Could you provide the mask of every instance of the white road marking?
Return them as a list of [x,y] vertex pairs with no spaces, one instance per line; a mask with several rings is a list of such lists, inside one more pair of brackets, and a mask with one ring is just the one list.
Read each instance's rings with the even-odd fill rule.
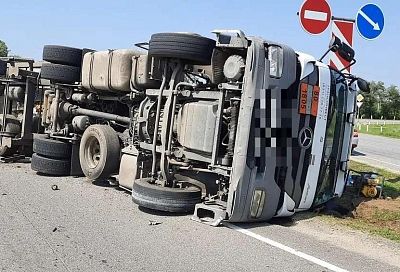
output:
[[306,260],[328,269],[335,272],[348,272],[348,270],[343,269],[317,258],[297,250],[270,239],[257,234],[250,231],[237,226],[233,224],[227,222],[223,222],[223,225],[241,233],[251,237],[277,248]]
[[[388,162],[384,162],[386,161],[375,159],[367,156],[366,155],[365,160],[371,159],[369,160],[373,160],[384,164],[392,165],[393,166],[400,167],[400,165]],[[352,159],[359,160],[359,161],[363,161],[364,158],[360,158],[362,157],[358,158],[358,157],[352,156]]]
[[306,19],[322,21],[327,21],[327,18],[328,14],[323,12],[314,11],[310,10],[305,10],[304,17]]

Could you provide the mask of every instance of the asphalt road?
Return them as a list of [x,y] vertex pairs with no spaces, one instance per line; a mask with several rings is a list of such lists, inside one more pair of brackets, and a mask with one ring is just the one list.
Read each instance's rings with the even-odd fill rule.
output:
[[396,139],[385,137],[363,134],[359,134],[359,142],[358,146],[353,153],[352,159],[360,162],[379,167],[385,168],[392,171],[400,173],[400,139]]
[[[30,168],[30,164],[0,164],[0,271],[7,271],[267,271],[329,271],[326,266],[335,271],[400,271],[400,245],[383,239],[329,225],[312,214],[304,214],[294,221],[288,219],[277,221],[273,224],[245,224],[230,226],[212,227],[192,221],[189,215],[174,216],[141,210],[133,204],[128,193],[113,187],[103,187],[90,184],[83,178],[38,176]],[[159,225],[149,225],[149,220],[158,221]],[[52,190],[52,185],[57,185],[60,190]]]

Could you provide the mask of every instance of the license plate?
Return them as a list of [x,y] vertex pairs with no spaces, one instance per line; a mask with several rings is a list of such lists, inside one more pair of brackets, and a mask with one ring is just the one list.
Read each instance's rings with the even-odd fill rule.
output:
[[299,108],[299,112],[300,114],[316,116],[318,115],[318,109],[319,99],[320,87],[311,85],[305,83],[301,83],[300,88]]

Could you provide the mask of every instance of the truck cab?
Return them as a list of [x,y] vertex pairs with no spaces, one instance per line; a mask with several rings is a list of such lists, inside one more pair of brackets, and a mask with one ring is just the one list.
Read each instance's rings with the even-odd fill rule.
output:
[[[266,220],[274,216],[289,216],[298,211],[302,211],[323,203],[334,197],[340,197],[343,191],[351,138],[352,119],[355,109],[355,92],[350,90],[347,79],[339,72],[310,56],[293,50],[287,46],[250,37],[252,44],[248,50],[248,60],[259,60],[250,64],[244,87],[245,99],[250,99],[248,109],[242,111],[243,115],[239,119],[238,148],[234,158],[227,212],[230,221],[241,221]],[[240,152],[241,147],[248,145],[246,152]],[[247,197],[237,197],[244,193]],[[249,125],[244,128],[240,123]],[[251,67],[258,67],[256,72]]]

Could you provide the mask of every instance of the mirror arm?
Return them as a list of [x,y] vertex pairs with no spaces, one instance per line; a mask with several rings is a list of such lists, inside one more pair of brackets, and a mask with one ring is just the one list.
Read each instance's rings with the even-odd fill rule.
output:
[[344,68],[339,71],[342,72],[355,64],[356,64],[357,60],[356,62],[356,59],[353,59],[351,63],[350,61],[350,64],[345,67]]
[[333,49],[337,46],[333,45],[335,46],[331,46],[323,55],[319,60],[321,63],[322,61],[328,54],[328,53],[332,51],[332,49]]

